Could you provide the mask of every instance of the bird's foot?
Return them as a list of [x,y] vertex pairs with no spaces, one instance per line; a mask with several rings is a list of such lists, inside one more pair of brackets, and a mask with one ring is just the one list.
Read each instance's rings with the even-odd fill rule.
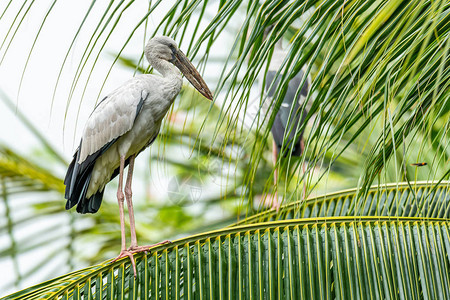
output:
[[148,252],[146,251],[152,250],[150,248],[160,245],[164,244],[168,244],[172,243],[171,241],[167,240],[151,245],[141,246],[130,246],[128,249],[128,251],[134,254],[135,253],[144,252]]
[[129,257],[133,268],[134,276],[136,279],[137,274],[135,261],[133,255],[133,254],[142,252],[146,252],[150,250],[150,248],[154,247],[158,245],[167,244],[172,242],[168,240],[166,240],[152,245],[142,246],[131,246],[126,250],[122,250],[120,253],[112,262],[114,262],[120,259],[125,257]]
[[133,268],[134,276],[136,279],[137,274],[135,262],[133,255],[135,252],[127,250],[122,250],[118,256],[113,260],[112,259],[112,263],[115,262],[120,259],[128,256],[129,257]]

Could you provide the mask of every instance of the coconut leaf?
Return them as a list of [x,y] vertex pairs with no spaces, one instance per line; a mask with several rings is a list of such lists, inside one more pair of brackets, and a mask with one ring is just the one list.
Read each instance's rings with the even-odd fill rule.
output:
[[329,218],[300,219],[260,223],[229,228],[201,234],[176,241],[169,245],[153,248],[149,254],[135,255],[138,272],[135,279],[127,258],[114,263],[108,262],[69,274],[8,296],[4,299],[94,299],[133,299],[139,296],[146,299],[176,299],[203,298],[211,299],[266,298],[296,299],[301,298],[331,298],[338,299],[361,298],[420,298],[424,296],[443,299],[449,297],[449,274],[450,262],[446,252],[450,250],[450,222],[442,219],[367,217],[333,217]]
[[[59,277],[8,296],[4,299],[26,298],[31,299],[104,299],[133,299],[140,296],[146,299],[188,299],[200,297],[211,299],[260,298],[296,299],[301,298],[334,298],[338,299],[359,298],[421,298],[424,294],[431,298],[445,298],[450,296],[450,261],[447,254],[450,249],[450,225],[448,218],[389,216],[338,216],[332,214],[322,217],[296,219],[294,208],[286,207],[287,214],[275,221],[269,221],[270,217],[261,215],[240,224],[215,231],[194,235],[152,248],[148,253],[135,254],[138,273],[135,279],[128,258],[113,263],[109,261]],[[405,199],[408,191],[406,185],[373,187],[366,202],[370,202],[374,199]],[[356,190],[347,190],[310,201],[321,207],[327,206],[345,207],[337,203],[349,203],[358,196]],[[416,195],[434,192],[433,199],[441,202],[448,208],[448,182],[437,185],[421,183],[416,185]],[[315,209],[317,216],[321,210]],[[345,209],[338,210],[345,213]]]
[[431,218],[439,218],[450,219],[450,182],[446,181],[444,182],[434,182],[397,183],[371,187],[365,198],[361,198],[356,188],[338,192],[334,192],[329,194],[305,200],[297,201],[281,207],[279,213],[272,210],[265,211],[247,218],[232,225],[234,226],[280,220],[323,217],[368,216],[408,217]]

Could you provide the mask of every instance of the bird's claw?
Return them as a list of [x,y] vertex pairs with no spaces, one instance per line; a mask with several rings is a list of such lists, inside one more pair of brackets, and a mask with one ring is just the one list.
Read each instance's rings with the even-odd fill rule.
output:
[[134,246],[136,247],[131,246],[126,250],[129,251],[129,252],[134,254],[136,253],[145,252],[143,253],[148,254],[148,247],[142,246]]
[[140,246],[130,246],[128,249],[128,251],[134,254],[135,253],[145,252],[147,255],[147,252],[151,250],[151,248],[152,248],[159,245],[167,244],[171,244],[172,242],[168,240],[166,240],[152,245]]
[[130,258],[134,273],[134,277],[136,278],[137,274],[135,261],[133,255],[133,254],[143,252],[147,254],[150,249],[151,248],[158,245],[167,244],[171,244],[172,242],[168,240],[166,240],[152,245],[144,246],[131,246],[126,250],[122,250],[118,256],[114,259],[113,258],[112,263],[117,261],[118,260],[127,256]]
[[118,256],[114,259],[113,258],[112,263],[116,262],[118,260],[127,256],[129,257],[133,268],[134,276],[136,279],[137,274],[135,261],[133,256],[134,252],[132,251],[126,250],[122,250]]

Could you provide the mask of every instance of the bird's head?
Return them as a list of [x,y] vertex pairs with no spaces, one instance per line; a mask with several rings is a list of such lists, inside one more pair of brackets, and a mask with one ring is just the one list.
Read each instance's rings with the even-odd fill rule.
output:
[[145,48],[145,54],[149,62],[155,65],[156,62],[162,60],[167,61],[175,65],[188,80],[199,92],[209,100],[213,100],[213,95],[199,73],[182,51],[178,47],[176,43],[172,38],[164,36],[158,36],[150,39]]

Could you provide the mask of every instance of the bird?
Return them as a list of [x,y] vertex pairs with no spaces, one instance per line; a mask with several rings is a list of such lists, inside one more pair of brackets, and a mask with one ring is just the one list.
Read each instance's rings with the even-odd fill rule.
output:
[[[276,165],[280,152],[284,158],[289,156],[300,157],[304,150],[303,134],[305,126],[301,126],[305,121],[306,116],[308,112],[306,108],[302,109],[310,88],[310,78],[308,77],[304,81],[305,73],[305,69],[303,68],[289,81],[286,93],[276,114],[271,128],[271,132],[273,137],[272,154],[273,164],[275,168],[274,173],[274,184],[277,185],[278,179],[278,169]],[[277,89],[283,74],[277,75],[287,54],[287,53],[282,47],[282,40],[280,39],[275,45],[272,58],[265,76],[265,83],[264,90],[272,106],[275,104],[273,97]],[[279,210],[280,206],[278,198],[277,188],[272,203],[272,209]],[[305,172],[305,167],[303,164],[303,172]]]
[[[130,79],[106,96],[96,106],[87,121],[83,131],[80,143],[69,166],[64,180],[65,188],[66,209],[68,210],[75,206],[78,213],[96,213],[100,208],[106,184],[118,175],[118,184],[117,197],[120,215],[121,237],[121,252],[113,261],[128,256],[132,263],[134,273],[136,277],[136,267],[133,257],[134,253],[145,251],[152,246],[138,246],[136,235],[132,197],[132,177],[136,157],[154,142],[159,133],[162,121],[176,97],[181,90],[183,81],[181,73],[206,99],[213,100],[213,95],[197,70],[180,49],[172,38],[165,36],[157,36],[149,40],[144,49],[144,53],[149,63],[162,76],[151,74],[141,74]],[[126,198],[130,222],[131,244],[127,250],[126,245],[124,203]],[[125,185],[123,187],[124,170],[128,165],[128,172]]]
[[[280,205],[277,188],[278,176],[277,159],[282,150],[282,157],[292,156],[297,157],[301,156],[304,150],[303,135],[305,126],[301,126],[305,121],[306,116],[308,112],[307,107],[303,108],[305,102],[310,89],[310,84],[311,80],[309,76],[304,79],[306,72],[305,66],[289,81],[286,93],[278,110],[274,112],[275,106],[275,101],[274,96],[283,75],[282,71],[277,75],[280,70],[287,55],[287,51],[282,48],[282,39],[279,39],[275,44],[271,60],[266,74],[260,78],[260,81],[265,83],[261,90],[263,94],[262,101],[260,96],[249,100],[245,114],[239,116],[246,127],[252,127],[256,125],[260,130],[264,127],[271,114],[276,113],[272,126],[270,129],[273,137],[272,154],[272,159],[274,167],[274,180],[275,190],[274,197],[267,197],[265,201],[265,205],[270,205],[273,210],[279,210]],[[264,41],[274,26],[268,26],[264,31],[263,36]],[[305,167],[303,164],[303,172],[305,172]],[[304,187],[304,194],[306,193],[305,186]]]
[[422,167],[420,166],[425,166],[428,164],[425,162],[420,162],[416,163],[412,163],[411,166]]

